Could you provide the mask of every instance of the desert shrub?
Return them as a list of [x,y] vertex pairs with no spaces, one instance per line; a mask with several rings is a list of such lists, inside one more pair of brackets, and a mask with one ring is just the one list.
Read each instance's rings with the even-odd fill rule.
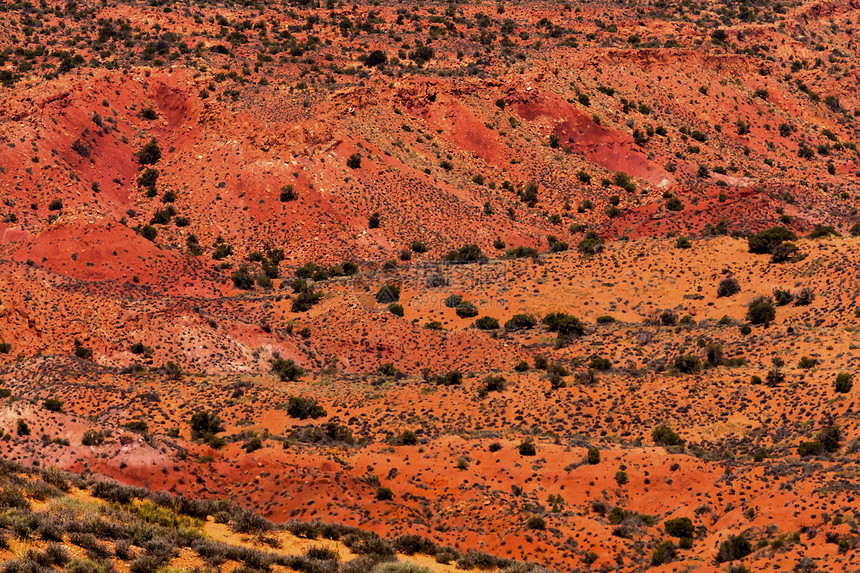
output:
[[410,445],[417,445],[419,442],[418,436],[415,431],[409,430],[405,430],[397,435],[391,437],[388,441],[391,445],[399,446]]
[[141,165],[148,165],[157,163],[161,156],[161,150],[155,138],[153,138],[140,149],[136,154],[138,161]]
[[615,475],[614,478],[618,485],[626,485],[629,481],[628,474],[622,470],[618,470]]
[[550,332],[556,332],[560,339],[564,338],[579,337],[585,332],[585,327],[581,320],[576,317],[560,312],[554,312],[546,315],[543,319],[543,323]]
[[486,261],[487,257],[477,245],[473,244],[467,244],[456,250],[452,250],[445,256],[445,260],[450,263],[459,264],[482,262]]
[[531,440],[525,440],[517,448],[521,456],[536,456],[536,448],[535,443]]
[[297,294],[296,298],[291,302],[291,312],[304,312],[310,309],[321,300],[323,294],[309,291],[304,291]]
[[372,50],[364,59],[363,65],[366,67],[373,67],[382,68],[387,64],[388,60],[387,56],[384,51],[378,50]]
[[481,387],[479,388],[478,392],[480,396],[485,396],[491,392],[500,392],[505,390],[507,384],[505,378],[500,375],[488,375],[484,380]]
[[651,561],[651,565],[655,566],[671,562],[675,555],[676,549],[674,543],[670,540],[665,540],[658,545],[652,554]]
[[88,359],[92,357],[92,350],[89,348],[78,344],[75,348],[75,356],[82,359]]
[[674,360],[674,366],[679,372],[687,374],[698,371],[701,367],[701,363],[699,358],[693,355],[687,354],[677,356]]
[[298,194],[295,190],[293,185],[287,184],[281,188],[279,197],[281,202],[289,202],[298,199]]
[[290,396],[286,409],[288,416],[302,420],[310,418],[314,419],[327,416],[327,413],[325,409],[316,399],[297,396]]
[[784,306],[789,304],[793,301],[794,297],[790,291],[777,288],[774,291],[774,295],[773,299],[777,307],[778,306]]
[[526,525],[527,529],[538,530],[546,530],[546,522],[544,518],[540,516],[532,516],[527,520]]
[[695,529],[691,519],[687,517],[681,517],[664,521],[664,529],[669,536],[680,538],[693,538],[695,531]]
[[351,169],[357,169],[361,167],[361,154],[355,153],[349,156],[346,162],[347,167]]
[[516,314],[507,321],[504,326],[506,331],[513,332],[523,330],[530,329],[537,325],[537,320],[533,315],[525,314]]
[[665,201],[665,206],[667,210],[676,212],[683,211],[684,205],[682,201],[678,197],[673,195]]
[[230,524],[230,529],[235,532],[244,534],[251,533],[257,533],[269,531],[275,528],[274,524],[249,509],[241,508],[234,511]]
[[376,499],[380,501],[389,501],[393,499],[393,493],[391,489],[386,487],[378,487],[376,491]]
[[305,555],[311,559],[327,561],[339,561],[340,557],[337,551],[326,547],[313,546],[308,549]]
[[382,304],[387,304],[399,301],[400,297],[400,286],[390,283],[382,286],[376,294],[376,302]]
[[812,303],[814,299],[814,291],[808,287],[804,287],[795,297],[794,304],[797,306],[806,306]]
[[328,422],[320,426],[305,426],[296,428],[290,433],[289,438],[292,441],[324,445],[333,445],[342,444],[351,445],[355,443],[352,431],[347,427],[334,422]]
[[674,446],[683,445],[684,442],[678,434],[667,425],[661,424],[652,430],[652,439],[655,444],[665,446]]
[[475,327],[481,330],[493,330],[498,329],[500,325],[497,319],[489,316],[485,316],[480,318],[475,321]]
[[428,555],[434,555],[437,550],[436,544],[427,539],[415,534],[405,534],[394,539],[392,543],[395,549],[400,553],[407,555],[421,554]]
[[805,441],[798,444],[798,455],[802,457],[818,456],[824,453],[824,445],[818,441]]
[[784,242],[774,246],[771,255],[771,262],[777,264],[787,262],[797,262],[803,258],[797,245],[791,242]]
[[394,560],[393,556],[364,555],[358,557],[343,564],[340,570],[343,573],[373,573],[374,567],[382,563],[389,562]]
[[600,461],[600,450],[596,447],[592,446],[587,449],[587,460],[589,464],[594,465],[598,464]]
[[748,540],[742,535],[733,535],[721,543],[716,558],[717,562],[720,563],[741,559],[752,553],[753,548]]
[[43,401],[43,407],[47,410],[53,412],[62,412],[63,401],[55,398],[48,398]]
[[458,385],[462,383],[463,375],[459,371],[453,370],[445,374],[432,376],[430,379],[432,382],[446,386]]
[[451,294],[445,298],[443,302],[447,308],[456,308],[463,300],[462,296],[458,294]]
[[780,244],[786,241],[791,241],[797,238],[795,234],[784,227],[777,226],[752,235],[748,236],[748,248],[751,253],[764,254],[768,254],[773,253],[774,249]]
[[403,306],[398,303],[393,303],[388,305],[387,309],[390,313],[400,317],[403,317],[405,313]]
[[712,342],[705,345],[706,360],[708,365],[713,366],[718,366],[724,363],[724,356],[723,347],[720,343]]
[[595,370],[602,371],[609,371],[612,367],[612,363],[610,359],[601,357],[594,357],[589,363],[588,367]]
[[301,377],[304,373],[304,369],[296,364],[292,359],[284,359],[277,355],[270,363],[272,372],[278,375],[282,381],[294,381]]
[[678,322],[678,316],[672,309],[668,309],[661,312],[658,317],[657,321],[664,326],[675,326]]
[[468,301],[464,301],[459,303],[455,309],[457,316],[461,318],[468,318],[473,317],[478,315],[478,310],[476,306],[472,303]]
[[388,562],[376,565],[371,571],[371,573],[432,573],[431,569],[416,564],[403,562]]
[[473,569],[489,570],[503,568],[513,564],[510,560],[496,557],[483,552],[470,549],[457,560],[457,568],[466,570]]
[[225,430],[220,417],[216,414],[211,413],[207,411],[198,411],[193,414],[189,422],[191,429],[191,436],[193,440],[208,440],[216,434]]
[[747,320],[753,324],[762,324],[767,325],[776,318],[776,312],[773,304],[770,298],[761,296],[750,303],[747,313]]
[[247,266],[243,265],[231,274],[231,279],[235,287],[244,290],[249,290],[253,288],[254,284],[254,277]]
[[381,557],[389,557],[393,558],[395,555],[395,549],[391,543],[377,535],[362,532],[361,534],[350,534],[346,535],[342,538],[342,542],[354,553],[361,555],[373,555]]
[[590,229],[576,247],[581,253],[591,255],[601,253],[604,247],[604,240],[594,231]]
[[688,249],[692,247],[692,243],[687,237],[683,236],[679,236],[676,241],[675,247],[681,249]]
[[852,389],[853,383],[853,375],[847,372],[840,372],[836,377],[834,384],[834,388],[836,392],[841,393],[848,393]]
[[831,453],[836,451],[840,448],[841,434],[840,427],[832,425],[816,435],[818,441],[821,443],[826,451]]
[[737,280],[733,277],[727,277],[720,281],[717,291],[717,297],[729,297],[740,292],[741,288]]
[[830,236],[840,236],[834,226],[828,225],[816,224],[813,230],[809,233],[808,238],[815,239],[822,238]]

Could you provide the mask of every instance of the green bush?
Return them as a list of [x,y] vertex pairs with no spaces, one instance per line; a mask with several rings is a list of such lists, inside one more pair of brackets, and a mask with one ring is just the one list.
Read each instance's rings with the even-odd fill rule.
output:
[[679,518],[670,519],[664,522],[664,529],[668,536],[680,538],[691,538],[694,536],[695,530],[692,520],[688,517],[681,517]]
[[296,298],[294,298],[291,304],[291,312],[305,312],[311,308],[320,301],[322,297],[321,293],[306,291],[304,291],[297,294]]
[[284,359],[277,355],[270,363],[272,372],[278,375],[282,381],[294,381],[301,377],[304,373],[304,369],[299,366],[291,359]]
[[379,486],[376,491],[376,499],[380,501],[388,501],[393,500],[393,493],[391,489],[386,487]]
[[244,290],[251,290],[254,286],[254,278],[247,266],[243,265],[231,274],[231,279],[235,287]]
[[478,310],[476,306],[472,303],[468,301],[464,301],[459,303],[455,309],[457,316],[461,318],[468,318],[473,317],[478,315]]
[[585,331],[585,326],[579,318],[561,312],[554,312],[546,315],[542,320],[548,331],[557,333],[559,338],[569,338],[582,336]]
[[847,372],[840,372],[836,377],[834,384],[834,388],[836,392],[841,393],[849,393],[853,386],[853,375]]
[[600,461],[600,453],[599,449],[593,446],[590,446],[587,451],[587,460],[589,464],[594,465],[598,464]]
[[716,558],[717,562],[720,563],[741,559],[752,553],[753,549],[749,541],[742,535],[733,535],[721,543]]
[[400,297],[400,288],[398,284],[389,283],[382,286],[376,294],[376,302],[382,304],[387,304],[399,301]]
[[431,569],[413,563],[403,562],[390,562],[386,563],[381,563],[374,566],[370,573],[433,573]]
[[749,252],[760,254],[768,254],[773,253],[774,249],[780,244],[786,241],[792,241],[797,238],[794,233],[782,226],[776,226],[752,235],[748,236],[748,244]]
[[489,316],[485,316],[480,318],[475,321],[475,327],[481,330],[493,330],[498,329],[500,325],[497,319]]
[[693,355],[687,354],[677,356],[674,360],[674,366],[679,372],[687,374],[697,372],[701,367],[701,363],[699,358]]
[[523,330],[530,329],[537,325],[537,320],[533,315],[525,314],[516,314],[506,322],[504,326],[506,331],[513,332]]
[[298,199],[298,195],[294,188],[294,185],[288,184],[282,187],[280,191],[280,202],[289,202]]
[[518,446],[518,450],[521,456],[536,456],[536,447],[533,441],[529,440],[525,440]]
[[291,417],[303,420],[309,418],[315,419],[325,417],[327,413],[324,407],[315,399],[296,396],[291,396],[288,401],[286,412]]
[[488,375],[484,380],[482,385],[478,391],[479,395],[484,396],[491,392],[500,392],[505,390],[507,384],[505,378],[500,375]]
[[770,297],[757,297],[749,306],[747,313],[747,320],[753,324],[760,324],[769,325],[776,317],[776,313],[775,308]]
[[487,260],[487,258],[476,244],[468,244],[459,249],[450,251],[445,257],[446,261],[451,263],[460,264],[483,262]]
[[583,254],[591,255],[601,253],[604,247],[604,240],[594,231],[590,229],[576,247]]
[[415,431],[409,430],[405,430],[397,435],[390,438],[389,443],[396,446],[408,446],[417,445],[419,442],[418,436]]
[[59,400],[55,398],[48,398],[43,401],[43,407],[47,410],[54,412],[62,412],[63,401]]
[[717,291],[717,297],[729,297],[741,291],[741,288],[738,281],[733,277],[727,277],[720,281]]
[[676,241],[675,247],[681,249],[688,249],[692,247],[692,243],[687,237],[683,236],[679,236]]
[[148,165],[157,163],[161,156],[161,150],[155,138],[153,138],[140,149],[136,154],[138,161],[141,165]]
[[199,411],[193,414],[189,422],[191,429],[191,436],[193,440],[208,440],[216,434],[225,430],[220,417],[216,414],[211,413],[207,411]]
[[657,445],[668,446],[677,446],[685,444],[681,437],[667,425],[661,424],[652,430],[652,439]]
[[105,436],[103,432],[90,429],[85,432],[82,438],[82,444],[85,446],[97,446],[102,444],[105,440]]
[[676,550],[674,543],[670,540],[665,540],[658,545],[652,554],[651,561],[651,565],[654,566],[669,563],[673,560]]

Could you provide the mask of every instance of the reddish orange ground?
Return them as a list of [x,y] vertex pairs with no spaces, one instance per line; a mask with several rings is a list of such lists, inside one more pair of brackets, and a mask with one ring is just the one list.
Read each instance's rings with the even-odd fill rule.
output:
[[[693,544],[657,571],[727,571],[715,558],[728,535],[743,534],[756,550],[742,561],[752,570],[857,571],[857,383],[845,394],[833,391],[838,373],[857,374],[860,156],[858,152],[857,1],[752,5],[659,3],[473,4],[264,2],[254,5],[53,2],[4,6],[0,91],[0,340],[1,386],[12,390],[0,409],[0,453],[11,461],[60,467],[203,497],[229,497],[277,520],[317,518],[354,524],[391,536],[408,530],[454,546],[534,562],[559,571],[648,569],[669,517],[690,517],[697,528]],[[774,264],[768,255],[750,253],[745,235],[780,224],[795,233],[802,260]],[[811,304],[778,306],[773,324],[742,333],[749,303],[780,288],[798,295],[805,286],[815,292]],[[351,429],[358,444],[297,444],[291,430],[330,421]],[[222,449],[192,441],[188,420],[204,408],[225,421]],[[326,269],[354,261],[357,274],[317,273],[304,285],[323,296],[307,310],[294,310],[302,264]],[[583,319],[583,335],[560,345],[539,319],[554,311]],[[841,429],[840,449],[827,455],[799,458],[798,445],[833,424]],[[679,373],[673,361],[686,353],[705,360],[708,344],[720,344],[727,362]],[[303,422],[286,415],[289,396],[316,398],[328,414]],[[485,264],[441,264],[448,251],[475,243],[489,259]],[[305,369],[297,381],[281,381],[269,371],[276,355]],[[651,430],[665,422],[682,436],[685,446],[654,445]],[[375,299],[385,284],[399,285],[402,318]],[[478,316],[460,317],[443,302],[452,294],[474,304]],[[564,367],[561,387],[534,365],[538,355]],[[576,249],[591,230],[605,241],[603,252],[587,256]],[[511,332],[503,324],[521,312],[538,317],[535,328]],[[503,375],[508,387],[483,397],[477,392],[488,375]],[[739,280],[740,293],[718,298],[716,285],[728,275]],[[161,157],[144,166],[136,154],[155,139]],[[108,433],[102,446],[81,445],[90,428]],[[457,370],[463,384],[446,387],[432,377]],[[385,53],[387,65],[369,68],[362,62],[376,49]],[[517,259],[505,253],[515,247],[533,247],[540,255]],[[390,437],[416,431],[417,445],[396,445]],[[751,384],[773,370],[785,376],[774,384]],[[608,513],[617,506],[635,512],[612,524]],[[538,454],[522,457],[516,447],[534,439]],[[496,318],[500,328],[479,331],[477,318]],[[609,359],[610,369],[587,374],[595,358]],[[63,401],[63,413],[45,411],[48,396]],[[148,168],[159,174],[152,190],[140,180]],[[393,501],[376,500],[377,486],[392,488]],[[587,464],[587,447],[600,448],[600,464]],[[419,44],[434,49],[426,63],[414,51]],[[29,437],[15,433],[19,417],[31,426]],[[668,309],[682,324],[659,324]],[[244,452],[253,434],[263,449]],[[143,434],[123,427],[143,420]],[[546,529],[526,526],[537,515]]]

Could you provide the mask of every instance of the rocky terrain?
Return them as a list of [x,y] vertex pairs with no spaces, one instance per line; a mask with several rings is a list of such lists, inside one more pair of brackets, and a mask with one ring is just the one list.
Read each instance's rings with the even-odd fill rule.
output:
[[[858,542],[858,267],[860,259],[860,113],[856,2],[532,2],[503,3],[133,2],[110,0],[6,4],[0,10],[0,143],[0,449],[11,473],[54,468],[72,472],[66,498],[24,494],[34,511],[65,511],[108,477],[136,487],[138,503],[159,492],[251,509],[272,522],[243,540],[214,512],[190,516],[206,538],[263,549],[272,530],[290,557],[306,554],[295,528],[308,521],[342,525],[404,563],[355,562],[355,571],[483,569],[505,571],[858,571]],[[110,551],[73,561],[40,564],[77,571],[270,568],[305,571],[347,571],[356,548],[343,541],[335,564],[210,562],[186,552],[140,570]],[[10,563],[53,542],[82,547],[69,537],[22,536],[12,521],[0,525]]]

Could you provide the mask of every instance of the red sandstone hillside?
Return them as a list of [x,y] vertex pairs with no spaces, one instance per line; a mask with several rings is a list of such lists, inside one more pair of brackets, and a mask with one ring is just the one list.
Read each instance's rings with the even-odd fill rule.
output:
[[[277,521],[319,519],[353,525],[390,537],[414,532],[444,545],[535,563],[560,571],[856,571],[857,564],[857,354],[860,169],[856,2],[661,3],[229,3],[51,1],[3,6],[0,70],[0,365],[2,456],[27,465],[56,467],[201,498],[229,498]],[[192,416],[202,410],[220,416],[209,432],[193,432]],[[664,522],[690,517],[693,533],[672,537]],[[774,316],[762,319],[749,311],[761,296],[774,302]],[[323,407],[308,417],[289,400]]]

